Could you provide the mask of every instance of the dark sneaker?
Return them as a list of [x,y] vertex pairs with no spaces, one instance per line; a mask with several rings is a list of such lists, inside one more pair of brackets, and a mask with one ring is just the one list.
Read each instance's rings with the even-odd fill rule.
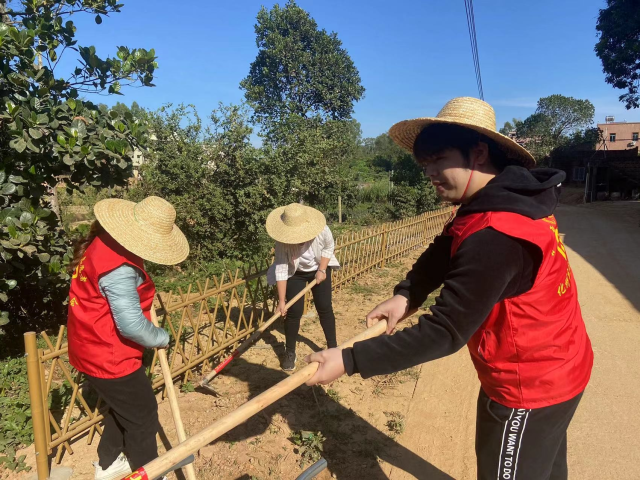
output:
[[281,368],[286,371],[293,371],[295,368],[297,357],[295,351],[291,351],[287,350],[285,353],[283,358],[281,362]]

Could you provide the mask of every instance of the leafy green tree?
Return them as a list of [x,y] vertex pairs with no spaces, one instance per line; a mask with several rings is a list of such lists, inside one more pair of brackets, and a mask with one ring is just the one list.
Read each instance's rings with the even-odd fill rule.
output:
[[553,140],[551,121],[547,116],[541,113],[534,113],[528,117],[519,125],[516,132],[517,138],[525,142],[525,146],[538,162],[542,160],[552,151],[560,145]]
[[319,116],[324,119],[339,120],[349,119],[353,111],[353,103],[362,98],[364,92],[358,71],[336,34],[319,29],[315,20],[292,0],[283,7],[276,4],[270,11],[263,7],[258,14],[255,29],[258,55],[251,65],[249,75],[240,83],[248,103],[254,111],[254,119],[264,125],[281,121],[292,115],[302,118]]
[[607,0],[607,7],[600,10],[596,27],[599,39],[594,49],[602,64],[606,82],[618,89],[628,90],[618,98],[629,109],[640,107],[640,5],[637,0]]
[[[69,241],[61,227],[55,187],[61,183],[71,190],[84,188],[89,185],[97,187],[111,187],[125,184],[131,172],[130,152],[137,143],[144,141],[145,129],[129,113],[122,116],[116,111],[103,112],[93,103],[79,99],[81,94],[92,93],[119,94],[122,87],[128,85],[151,86],[156,63],[154,51],[118,47],[117,57],[99,58],[94,47],[80,46],[75,38],[76,29],[70,17],[80,13],[94,15],[96,23],[101,23],[103,17],[120,11],[121,5],[114,0],[25,0],[8,5],[1,1],[0,46],[0,205],[0,324],[6,324],[10,317],[19,320],[20,330],[43,327],[47,320],[64,318],[64,303],[68,287],[65,266],[69,252]],[[78,64],[72,72],[62,72],[58,67],[61,56],[77,52]]]
[[393,141],[386,132],[375,138],[373,145],[373,155],[370,163],[372,167],[387,172],[391,171],[396,160],[406,155],[406,152]]
[[513,118],[512,121],[509,121],[505,122],[504,126],[499,130],[499,133],[504,134],[502,135],[508,136],[511,132],[516,131],[518,127],[522,122],[520,119]]
[[516,136],[526,142],[526,147],[539,162],[546,157],[552,150],[566,143],[572,133],[580,129],[588,127],[592,124],[595,111],[593,104],[588,100],[582,100],[560,95],[553,95],[540,99],[535,113],[518,125]]
[[252,119],[259,124],[264,142],[263,156],[276,168],[281,168],[285,189],[279,193],[278,198],[292,197],[326,211],[337,207],[337,196],[342,195],[344,204],[355,197],[355,174],[349,167],[357,153],[360,137],[360,125],[351,118],[354,103],[360,99],[364,92],[357,69],[336,34],[320,29],[314,19],[294,2],[290,1],[283,7],[277,4],[270,10],[263,8],[259,11],[255,28],[258,53],[250,68],[249,74],[241,83],[248,104],[253,111]]
[[[129,112],[135,119],[140,120],[145,119],[146,111],[135,101],[133,101],[130,107],[123,103],[118,102],[109,110],[114,110],[123,117]],[[106,105],[100,104],[99,108],[104,111],[108,111],[109,109]]]
[[424,176],[422,169],[415,161],[410,154],[404,153],[402,156],[398,157],[394,163],[392,179],[394,186],[391,192],[392,212],[393,217],[397,219],[418,215],[435,208],[439,202],[430,180]]
[[235,259],[265,258],[268,241],[263,227],[268,212],[283,201],[293,199],[287,187],[285,166],[264,158],[259,150],[252,146],[250,140],[251,130],[246,109],[239,105],[221,106],[212,113],[209,123],[204,124],[193,106],[166,107],[149,115],[149,127],[154,134],[149,143],[148,163],[142,167],[142,196],[152,194],[160,195],[175,206],[177,213],[177,223],[186,235],[191,247],[190,262],[210,262],[220,259]]
[[355,173],[349,168],[352,159],[356,155],[360,132],[359,124],[354,121],[340,121],[328,120],[323,122],[320,118],[304,119],[291,115],[277,127],[280,140],[276,145],[266,142],[262,151],[265,159],[277,166],[282,176],[277,182],[283,182],[284,191],[279,192],[281,198],[290,197],[292,201],[302,201],[321,210],[331,210],[337,207],[337,198],[340,194],[346,207],[355,197]]
[[546,116],[546,124],[549,128],[552,140],[558,143],[561,138],[578,129],[590,126],[593,122],[595,112],[595,108],[589,100],[583,100],[556,94],[548,97],[541,98],[538,102],[536,113],[537,114]]
[[571,136],[569,142],[570,145],[580,145],[591,149],[595,149],[603,143],[604,139],[603,135],[603,131],[596,127],[593,127],[582,130],[579,130],[574,132]]

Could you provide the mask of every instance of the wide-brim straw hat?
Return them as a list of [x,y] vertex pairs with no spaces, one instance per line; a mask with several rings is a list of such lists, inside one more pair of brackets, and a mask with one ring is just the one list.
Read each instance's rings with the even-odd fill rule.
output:
[[283,207],[278,207],[269,214],[266,221],[266,230],[270,237],[277,241],[282,243],[293,244],[303,243],[313,239],[320,234],[326,225],[326,220],[323,213],[313,208],[296,203],[291,204]]
[[510,138],[496,131],[496,119],[494,109],[487,103],[479,99],[468,97],[458,97],[449,101],[435,117],[427,117],[401,121],[392,126],[389,131],[389,135],[395,143],[412,153],[415,141],[418,136],[425,127],[435,124],[449,124],[462,126],[476,131],[492,139],[514,164],[518,164],[529,169],[535,166],[535,159],[527,150]]
[[173,265],[181,262],[186,259],[189,253],[189,245],[183,233],[175,224],[176,213],[174,207],[168,202],[160,197],[150,196],[137,203],[120,199],[107,199],[99,201],[94,207],[95,216],[105,230],[121,245],[127,250],[144,259],[158,264]]

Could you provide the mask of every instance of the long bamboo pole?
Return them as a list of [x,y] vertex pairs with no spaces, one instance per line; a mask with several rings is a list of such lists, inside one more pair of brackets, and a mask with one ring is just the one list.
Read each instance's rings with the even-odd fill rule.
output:
[[[172,377],[165,349],[159,348],[157,350],[162,372],[165,382],[165,387],[169,402],[179,442],[181,443],[185,441],[187,437],[184,428],[175,391]],[[194,465],[190,463],[184,466],[187,480],[196,480]],[[153,307],[151,310],[151,320],[156,327],[159,326],[155,310]]]
[[[315,362],[308,365],[241,406],[234,411],[210,425],[200,432],[134,472],[124,480],[143,479],[153,479],[170,469],[176,464],[218,438],[273,403],[286,395],[307,381],[316,373],[319,364]],[[385,332],[387,325],[386,321],[381,321],[341,345],[341,349],[350,347],[356,342],[378,336]]]
[[[201,381],[200,386],[206,388],[211,380],[216,376],[234,359],[240,356],[261,336],[263,332],[282,315],[277,311],[274,315],[259,328],[248,338],[228,357],[213,370]],[[300,292],[285,305],[287,309],[297,302],[300,298],[313,288],[316,284],[316,280],[313,280]]]
[[49,476],[49,468],[47,444],[45,421],[49,421],[47,417],[45,420],[43,401],[40,363],[38,357],[38,352],[36,336],[35,332],[26,332],[24,335],[27,369],[33,428],[34,433],[37,476],[37,480],[46,480]]

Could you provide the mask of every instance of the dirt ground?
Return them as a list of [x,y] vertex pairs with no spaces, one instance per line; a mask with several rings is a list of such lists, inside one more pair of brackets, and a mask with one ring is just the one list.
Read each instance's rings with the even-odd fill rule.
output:
[[[199,479],[289,479],[297,477],[311,462],[302,460],[302,450],[292,440],[292,436],[302,431],[320,432],[324,438],[322,455],[331,463],[329,469],[316,478],[387,478],[387,473],[398,458],[415,457],[416,465],[420,465],[420,459],[395,441],[404,430],[405,417],[421,369],[417,368],[387,377],[363,380],[359,376],[340,379],[328,387],[301,387],[199,452],[195,461]],[[179,401],[187,435],[194,434],[284,378],[288,375],[280,369],[278,357],[284,351],[284,335],[281,321],[251,349],[232,363],[212,384],[220,397],[201,391],[180,392]],[[414,261],[416,254],[371,273],[334,295],[334,310],[336,314],[338,341],[347,340],[364,329],[364,315],[391,294],[393,288]],[[74,455],[64,455],[62,465],[74,468],[73,478],[93,478],[92,460],[96,460],[97,437],[90,447],[82,437],[73,443]],[[325,340],[316,315],[313,311],[302,319],[298,349],[298,367],[305,364],[302,359],[306,354],[325,348]],[[163,429],[159,437],[159,449],[162,453],[170,445],[175,445],[176,439],[168,400],[159,403],[160,419]],[[18,453],[27,453],[26,463],[34,466],[33,448]]]
[[[343,378],[326,387],[301,387],[198,453],[195,465],[200,480],[295,479],[303,469],[302,450],[291,441],[292,435],[302,431],[322,432],[323,455],[330,467],[317,478],[365,479],[475,479],[474,437],[476,400],[479,384],[465,348],[457,354],[393,376],[364,380],[359,377]],[[596,356],[592,378],[569,431],[569,455],[570,479],[640,479],[640,415],[637,408],[640,398],[640,312],[640,202],[611,202],[584,206],[562,206],[556,211],[578,286],[581,307]],[[195,433],[286,376],[279,368],[278,355],[282,353],[284,336],[280,325],[212,382],[221,397],[199,392],[181,393],[180,404],[188,435]],[[378,302],[384,299],[415,258],[417,253],[399,263],[369,274],[334,296],[339,340],[346,340],[364,328],[363,316]],[[74,478],[92,478],[91,460],[95,460],[96,441],[89,447],[82,438],[73,445],[76,454],[64,456],[63,464],[74,467]],[[318,319],[312,314],[303,319],[298,357],[325,346]],[[175,444],[175,433],[166,399],[159,406],[163,431],[160,442]],[[34,465],[31,448],[27,462]]]

